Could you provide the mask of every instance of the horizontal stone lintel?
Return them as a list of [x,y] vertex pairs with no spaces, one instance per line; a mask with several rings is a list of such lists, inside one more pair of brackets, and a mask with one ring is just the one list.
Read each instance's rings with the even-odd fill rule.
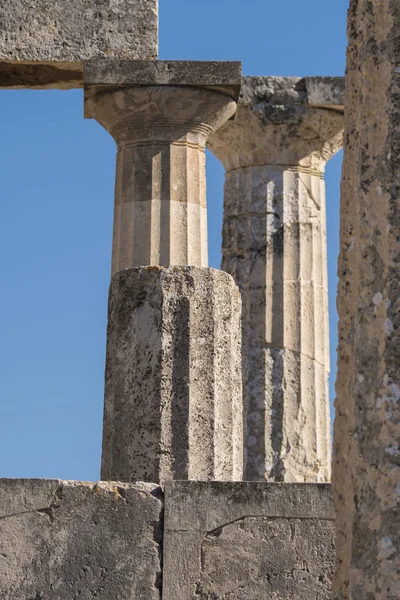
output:
[[104,88],[143,86],[168,86],[201,87],[224,93],[238,101],[242,80],[242,63],[235,61],[183,61],[111,60],[104,59],[85,62],[83,75],[84,81],[85,95]]
[[63,0],[1,0],[0,23],[0,89],[27,88],[41,89],[52,88],[67,89],[82,86],[83,61],[104,58],[112,59],[152,60],[158,57],[158,0]]
[[308,77],[298,77],[244,76],[242,82],[240,101],[240,105],[252,107],[256,106],[258,110],[264,105],[266,108],[270,107],[295,106],[320,108],[344,112],[345,82],[345,77],[326,77],[322,76]]
[[327,108],[334,110],[344,111],[345,85],[345,77],[305,77],[304,81],[306,86],[308,105],[316,107]]

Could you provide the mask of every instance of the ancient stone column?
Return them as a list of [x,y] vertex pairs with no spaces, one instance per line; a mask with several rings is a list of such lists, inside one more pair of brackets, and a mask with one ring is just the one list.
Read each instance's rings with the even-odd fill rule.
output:
[[205,164],[205,145],[208,137],[232,116],[236,109],[235,97],[239,88],[240,64],[234,63],[118,62],[105,62],[86,65],[85,78],[86,100],[85,105],[86,115],[94,118],[111,133],[117,143],[118,150],[116,180],[112,265],[112,275],[122,269],[145,265],[191,265],[205,268],[208,264]]
[[234,114],[241,81],[240,64],[219,63],[105,62],[85,66],[86,115],[97,119],[115,138],[118,147],[112,277],[109,297],[103,449],[101,476],[104,480],[162,482],[173,479],[218,480],[241,480],[243,473],[243,421],[241,375],[241,304],[239,291],[229,274],[207,268],[207,223],[205,185],[205,145],[209,135]]
[[258,77],[246,77],[243,81],[240,104],[235,120],[228,123],[211,137],[209,147],[226,168],[222,268],[233,276],[242,293],[243,311],[243,371],[245,426],[245,479],[297,482],[322,482],[330,479],[330,418],[328,393],[329,349],[324,171],[326,162],[342,145],[343,113],[343,80]]
[[400,6],[398,2],[369,2],[365,0],[351,0],[348,27],[349,43],[347,58],[344,162],[342,185],[338,302],[339,334],[337,392],[333,460],[333,484],[337,522],[337,569],[333,587],[333,597],[337,600],[393,600],[400,597],[400,265],[400,128],[400,47]]
[[108,325],[103,449],[101,477],[105,480],[140,481],[162,483],[167,480],[241,480],[243,472],[243,421],[242,412],[240,320],[241,304],[239,291],[228,274],[218,270],[190,267],[145,267],[123,270],[115,275],[110,286]]

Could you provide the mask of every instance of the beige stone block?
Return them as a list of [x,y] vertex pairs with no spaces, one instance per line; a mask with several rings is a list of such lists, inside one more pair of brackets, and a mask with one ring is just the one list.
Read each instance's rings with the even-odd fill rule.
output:
[[399,163],[400,80],[399,61],[400,7],[396,2],[371,3],[364,0],[351,0],[348,18],[349,46],[347,56],[346,83],[346,126],[341,198],[341,220],[338,297],[339,331],[337,391],[333,460],[333,481],[337,522],[338,549],[336,574],[333,585],[334,600],[364,599],[389,600],[400,596],[400,539],[399,516],[400,482],[400,321],[399,234],[400,230]]
[[84,0],[37,0],[31,3],[24,0],[2,0],[0,16],[0,87],[13,88],[58,88],[65,89],[83,86],[83,61],[102,58],[122,58],[132,60],[143,59],[148,60],[158,58],[158,0],[125,0],[118,2],[111,0],[95,0],[88,2]]

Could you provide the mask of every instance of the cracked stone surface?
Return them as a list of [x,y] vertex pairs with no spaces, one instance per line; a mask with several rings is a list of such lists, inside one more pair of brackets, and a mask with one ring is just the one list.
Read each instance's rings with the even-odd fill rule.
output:
[[54,600],[78,598],[84,600],[133,599],[160,600],[162,517],[163,502],[160,488],[152,484],[94,483],[53,480],[23,480],[1,479],[0,484],[0,597],[4,600]]
[[158,0],[95,0],[88,2],[84,0],[37,0],[30,2],[23,0],[1,0],[0,23],[0,87],[23,87],[42,88],[53,87],[64,89],[83,86],[83,61],[104,58],[114,58],[134,60],[139,59],[150,60],[158,57]]
[[392,0],[351,0],[348,25],[349,44],[347,58],[344,162],[342,184],[338,303],[339,333],[337,392],[334,438],[333,479],[338,535],[338,560],[334,586],[334,600],[394,600],[400,597],[400,276],[400,152],[400,3]]
[[210,137],[208,146],[226,168],[222,255],[222,268],[233,276],[242,296],[243,381],[245,422],[245,479],[293,482],[326,482],[330,480],[330,415],[328,390],[329,350],[325,188],[323,177],[326,162],[341,148],[344,124],[343,109],[343,78],[244,77],[236,118],[226,123]]
[[266,600],[329,600],[331,581],[334,565],[334,514],[330,486],[321,484],[299,484],[237,483],[167,482],[165,486],[165,524],[163,590],[163,600]]
[[243,472],[243,418],[242,414],[240,296],[232,278],[226,273],[212,269],[189,267],[141,267],[121,271],[114,276],[110,285],[108,324],[102,467],[101,477],[105,480],[148,481],[164,482],[169,479],[221,480],[241,480]]

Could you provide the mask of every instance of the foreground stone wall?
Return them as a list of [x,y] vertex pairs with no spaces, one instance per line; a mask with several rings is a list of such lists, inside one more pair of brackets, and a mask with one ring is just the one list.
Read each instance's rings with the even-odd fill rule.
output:
[[339,329],[338,369],[333,474],[338,532],[338,566],[334,586],[335,599],[372,600],[394,600],[400,598],[400,447],[400,278],[399,273],[400,251],[400,100],[400,3],[388,0],[352,0],[350,4],[345,113],[346,127],[341,207],[341,243],[338,299]]
[[165,524],[164,541],[163,600],[273,600],[328,600],[334,564],[334,517],[330,486],[321,484],[292,484],[196,482],[174,482],[165,484]]
[[148,59],[158,58],[158,0],[124,0],[116,2],[112,0],[37,0],[31,3],[24,0],[2,0],[0,14],[0,87],[31,87],[38,88],[55,87],[60,88],[81,87],[83,83],[83,61],[97,58]]
[[329,485],[210,482],[169,482],[163,494],[160,488],[151,484],[89,483],[48,480],[0,480],[0,599],[5,600],[87,600],[95,598],[101,600],[200,600],[328,600],[334,560],[334,536],[333,507]]
[[76,597],[82,600],[128,599],[159,600],[161,583],[162,491],[153,484],[89,483],[49,480],[2,480],[0,482],[0,599],[5,600],[71,600]]

